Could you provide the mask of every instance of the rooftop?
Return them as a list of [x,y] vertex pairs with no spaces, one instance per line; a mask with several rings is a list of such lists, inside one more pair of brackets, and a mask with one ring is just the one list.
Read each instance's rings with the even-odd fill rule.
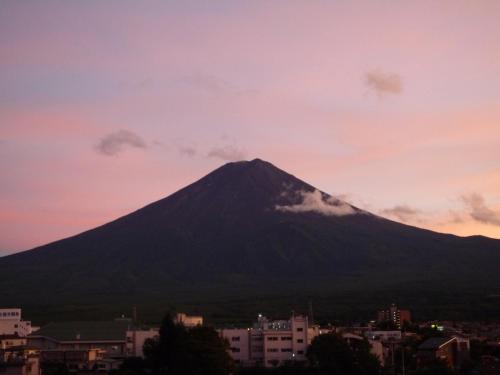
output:
[[454,340],[454,338],[446,337],[433,337],[435,338],[430,338],[424,341],[418,348],[420,350],[433,350],[438,349],[443,345],[449,342],[450,341]]
[[52,338],[58,341],[125,341],[126,337],[126,331],[133,328],[133,324],[129,321],[121,320],[115,321],[84,321],[62,322],[52,322],[42,327],[29,337],[36,337],[40,336]]

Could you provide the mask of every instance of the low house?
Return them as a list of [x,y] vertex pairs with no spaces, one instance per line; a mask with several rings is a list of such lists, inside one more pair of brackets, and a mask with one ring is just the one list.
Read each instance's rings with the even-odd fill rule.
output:
[[0,350],[3,350],[8,349],[14,347],[18,347],[23,346],[27,344],[27,338],[25,337],[20,337],[19,335],[15,334],[10,334],[6,335],[0,335]]
[[469,357],[470,344],[468,339],[462,337],[454,336],[452,337],[436,337],[427,339],[418,347],[417,356],[417,363],[420,365],[425,365],[425,363],[436,360],[440,360],[446,363],[451,368],[459,368],[464,360]]
[[28,345],[39,350],[42,363],[63,363],[71,370],[77,371],[84,370],[96,370],[106,371],[117,368],[125,357],[143,357],[143,346],[145,341],[158,335],[158,329],[142,329],[135,327],[129,319],[118,319],[113,321],[82,321],[49,323],[28,337]]
[[11,346],[7,348],[0,349],[0,373],[3,375],[41,375],[40,364],[38,353],[36,350],[22,346]]

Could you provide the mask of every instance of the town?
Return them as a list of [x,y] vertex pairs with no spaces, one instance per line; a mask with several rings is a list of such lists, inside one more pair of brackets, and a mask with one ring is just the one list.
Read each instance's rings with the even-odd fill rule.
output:
[[[458,373],[463,374],[500,374],[500,324],[486,324],[467,322],[414,322],[410,311],[393,304],[374,314],[374,320],[365,325],[341,326],[315,324],[311,316],[293,313],[284,320],[272,320],[260,313],[253,324],[246,327],[235,327],[223,326],[206,328],[216,332],[234,366],[235,372],[248,373],[270,373],[288,368],[293,373],[323,373],[312,372],[317,365],[321,366],[321,356],[314,357],[320,338],[334,337],[355,352],[364,345],[368,348],[371,357],[376,359],[375,371],[365,373],[396,374]],[[0,313],[0,372],[9,375],[44,375],[74,373],[119,373],[132,363],[138,363],[148,357],[147,349],[148,343],[154,343],[162,333],[159,325],[146,325],[138,322],[133,318],[122,316],[110,321],[55,321],[39,327],[24,319],[21,308],[1,308]],[[204,317],[177,313],[171,317],[173,326],[181,326],[188,331],[204,326]],[[332,350],[333,356],[341,354]]]

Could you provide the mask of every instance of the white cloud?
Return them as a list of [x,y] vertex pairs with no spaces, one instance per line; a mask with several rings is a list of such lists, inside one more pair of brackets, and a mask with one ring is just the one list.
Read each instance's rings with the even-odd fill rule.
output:
[[207,156],[213,158],[218,158],[225,161],[239,161],[244,160],[246,156],[245,152],[239,149],[234,146],[226,146],[222,147],[215,147],[210,150]]
[[277,205],[275,208],[280,211],[297,213],[308,212],[314,212],[329,216],[343,216],[357,213],[352,206],[344,202],[333,197],[325,197],[318,189],[313,191],[300,191],[302,202],[298,204],[288,205]]

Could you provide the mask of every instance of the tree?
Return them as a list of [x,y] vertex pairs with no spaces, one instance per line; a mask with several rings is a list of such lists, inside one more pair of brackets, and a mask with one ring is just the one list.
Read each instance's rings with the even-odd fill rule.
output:
[[339,335],[333,333],[320,335],[314,338],[308,351],[307,356],[310,362],[311,366],[317,369],[323,374],[335,374],[348,375],[352,374],[363,375],[379,374],[380,366],[378,359],[370,353],[370,348],[369,343],[365,340],[356,340],[350,345]]
[[208,375],[217,374],[224,375],[234,373],[234,363],[227,351],[229,347],[226,341],[222,339],[214,329],[209,327],[196,327],[191,329],[187,329],[181,324],[175,324],[168,313],[162,321],[158,339],[151,339],[146,341],[143,349],[148,365],[154,374],[183,375]]

